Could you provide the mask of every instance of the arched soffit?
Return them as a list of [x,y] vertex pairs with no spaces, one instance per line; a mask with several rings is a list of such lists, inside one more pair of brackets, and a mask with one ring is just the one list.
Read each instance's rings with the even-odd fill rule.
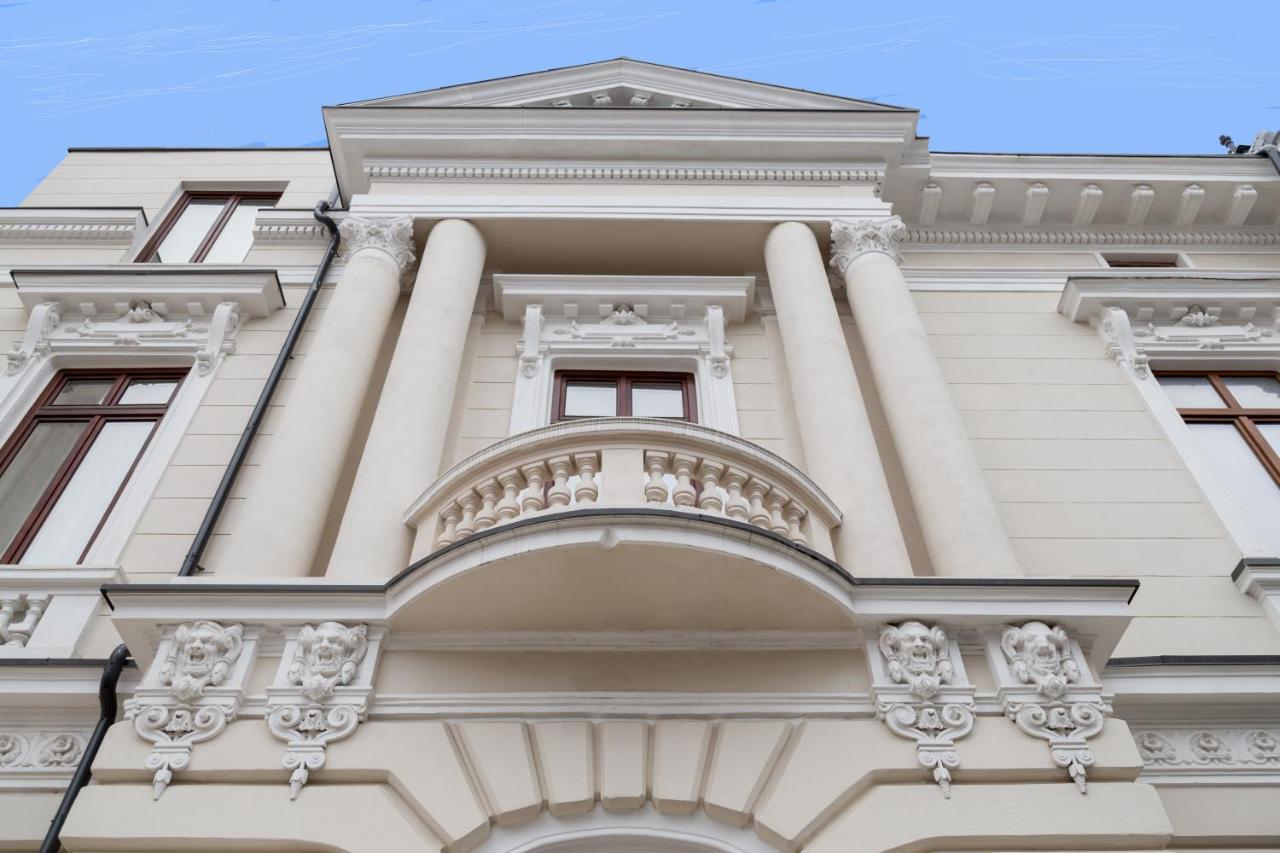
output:
[[392,629],[472,630],[493,629],[644,629],[694,627],[710,629],[846,629],[853,620],[851,584],[839,566],[807,550],[743,524],[662,511],[628,510],[586,510],[549,516],[493,530],[430,556],[392,581],[388,593]]
[[690,815],[663,814],[650,806],[634,813],[614,814],[597,809],[587,814],[559,817],[544,813],[534,820],[511,827],[497,828],[471,853],[776,853],[776,849],[762,841],[749,830],[714,821],[701,812]]

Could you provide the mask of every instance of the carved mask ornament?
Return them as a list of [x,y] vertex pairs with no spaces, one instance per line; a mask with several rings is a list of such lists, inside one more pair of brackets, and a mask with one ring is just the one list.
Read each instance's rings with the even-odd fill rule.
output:
[[894,682],[908,685],[911,693],[923,699],[928,699],[936,695],[942,683],[951,683],[955,671],[947,655],[947,644],[945,633],[938,627],[930,627],[916,621],[907,621],[898,626],[886,626],[880,633],[879,646],[886,660],[888,672]]
[[174,635],[174,647],[167,660],[161,676],[162,683],[170,685],[174,696],[182,701],[190,701],[202,695],[206,687],[215,686],[223,682],[230,673],[231,665],[239,655],[243,644],[242,627],[238,625],[224,627],[212,621],[199,621],[192,624],[179,626]]
[[336,622],[325,622],[316,627],[304,626],[299,634],[297,651],[288,674],[290,682],[302,688],[302,693],[314,701],[320,701],[333,695],[336,686],[349,684],[354,678],[358,666],[367,652],[367,628],[363,625],[348,627]]
[[1060,627],[1052,627],[1034,620],[1020,627],[1012,626],[1005,630],[1001,639],[1001,646],[1014,675],[1025,684],[1034,684],[1042,695],[1052,699],[1060,698],[1072,683],[1078,681],[1080,674],[1078,666],[1071,658],[1067,633]]

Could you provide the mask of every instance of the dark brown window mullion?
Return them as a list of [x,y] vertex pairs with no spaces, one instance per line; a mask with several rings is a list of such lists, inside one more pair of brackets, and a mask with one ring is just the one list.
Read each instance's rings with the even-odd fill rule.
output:
[[1237,419],[1236,425],[1246,441],[1258,456],[1260,461],[1278,487],[1280,487],[1280,457],[1257,427],[1253,417],[1242,417]]
[[218,238],[243,198],[238,195],[232,195],[228,199],[221,212],[206,235],[204,240],[197,248],[189,263],[195,263],[202,262]]
[[[104,525],[110,517],[124,490],[130,481],[134,472],[147,450],[157,431],[162,416],[155,419],[145,441],[141,446],[104,511],[101,518],[89,538],[84,548],[77,558],[77,563],[82,562],[95,542]],[[112,421],[131,420],[128,418],[117,418]]]

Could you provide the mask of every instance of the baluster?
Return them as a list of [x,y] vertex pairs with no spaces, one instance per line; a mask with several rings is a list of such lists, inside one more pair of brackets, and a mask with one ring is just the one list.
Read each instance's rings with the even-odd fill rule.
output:
[[677,481],[671,492],[672,501],[676,506],[685,507],[693,507],[696,503],[696,491],[692,483],[693,473],[698,460],[694,457],[678,453],[673,456],[673,472]]
[[479,506],[479,497],[473,490],[469,490],[462,495],[457,500],[462,509],[462,516],[456,527],[456,532],[459,540],[476,532],[476,513]]
[[749,514],[749,503],[741,494],[748,475],[744,472],[734,469],[729,469],[722,478],[728,495],[724,508],[725,515],[735,520],[747,522]]
[[455,500],[447,505],[440,515],[442,520],[443,528],[436,541],[436,547],[442,547],[451,544],[458,539],[457,526],[462,514],[461,508]]
[[19,646],[23,644],[10,636],[9,628],[20,604],[21,595],[0,596],[0,639],[5,640],[5,646]]
[[555,508],[568,506],[572,499],[572,494],[567,484],[570,473],[571,459],[566,455],[551,458],[548,462],[553,480],[553,484],[548,494],[548,502],[551,508]]
[[668,501],[668,489],[664,478],[667,472],[669,460],[668,454],[662,452],[646,451],[644,455],[645,466],[648,473],[648,479],[644,491],[647,503],[665,505]]
[[575,499],[577,504],[586,505],[595,503],[599,493],[599,486],[594,476],[599,470],[599,458],[597,453],[593,453],[574,454],[573,460],[577,468],[579,482],[575,491]]
[[20,599],[25,599],[25,613],[20,623],[9,626],[10,645],[25,646],[29,641],[51,599],[49,594],[20,596]]
[[727,467],[722,463],[704,460],[698,470],[698,478],[701,484],[701,492],[698,499],[699,508],[709,513],[720,514],[724,513],[724,501],[720,491],[720,480]]
[[476,517],[475,524],[477,530],[483,530],[492,527],[498,520],[496,509],[500,485],[496,479],[488,479],[479,484],[476,488],[480,495],[482,503],[482,507]]
[[520,505],[518,501],[518,495],[521,485],[521,481],[519,471],[512,469],[498,475],[497,479],[502,488],[503,495],[496,507],[496,513],[500,523],[516,518],[520,513]]
[[765,504],[769,512],[769,529],[781,535],[786,535],[789,527],[783,517],[782,507],[791,500],[788,494],[774,487],[765,498]]
[[768,529],[770,521],[769,514],[762,503],[765,492],[769,489],[769,485],[754,477],[747,482],[745,489],[749,503],[749,509],[747,521],[751,524]]
[[807,540],[802,531],[801,524],[807,514],[797,501],[791,500],[783,508],[783,517],[787,524],[787,536],[795,543],[801,545],[807,545]]
[[526,481],[526,486],[520,505],[522,514],[528,514],[543,511],[546,507],[546,483],[548,474],[545,463],[539,462],[521,466],[520,470]]

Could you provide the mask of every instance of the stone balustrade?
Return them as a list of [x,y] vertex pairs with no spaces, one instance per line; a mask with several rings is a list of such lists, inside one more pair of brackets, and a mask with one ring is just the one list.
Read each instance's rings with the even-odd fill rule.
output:
[[25,647],[49,604],[50,596],[46,594],[29,594],[13,592],[0,592],[0,645],[12,647]]
[[405,521],[418,530],[413,555],[416,559],[482,531],[521,519],[588,507],[657,508],[728,519],[759,527],[830,556],[830,530],[839,522],[840,512],[806,475],[776,455],[740,438],[685,422],[638,418],[608,418],[565,422],[514,436],[475,454],[449,470],[410,507]]

